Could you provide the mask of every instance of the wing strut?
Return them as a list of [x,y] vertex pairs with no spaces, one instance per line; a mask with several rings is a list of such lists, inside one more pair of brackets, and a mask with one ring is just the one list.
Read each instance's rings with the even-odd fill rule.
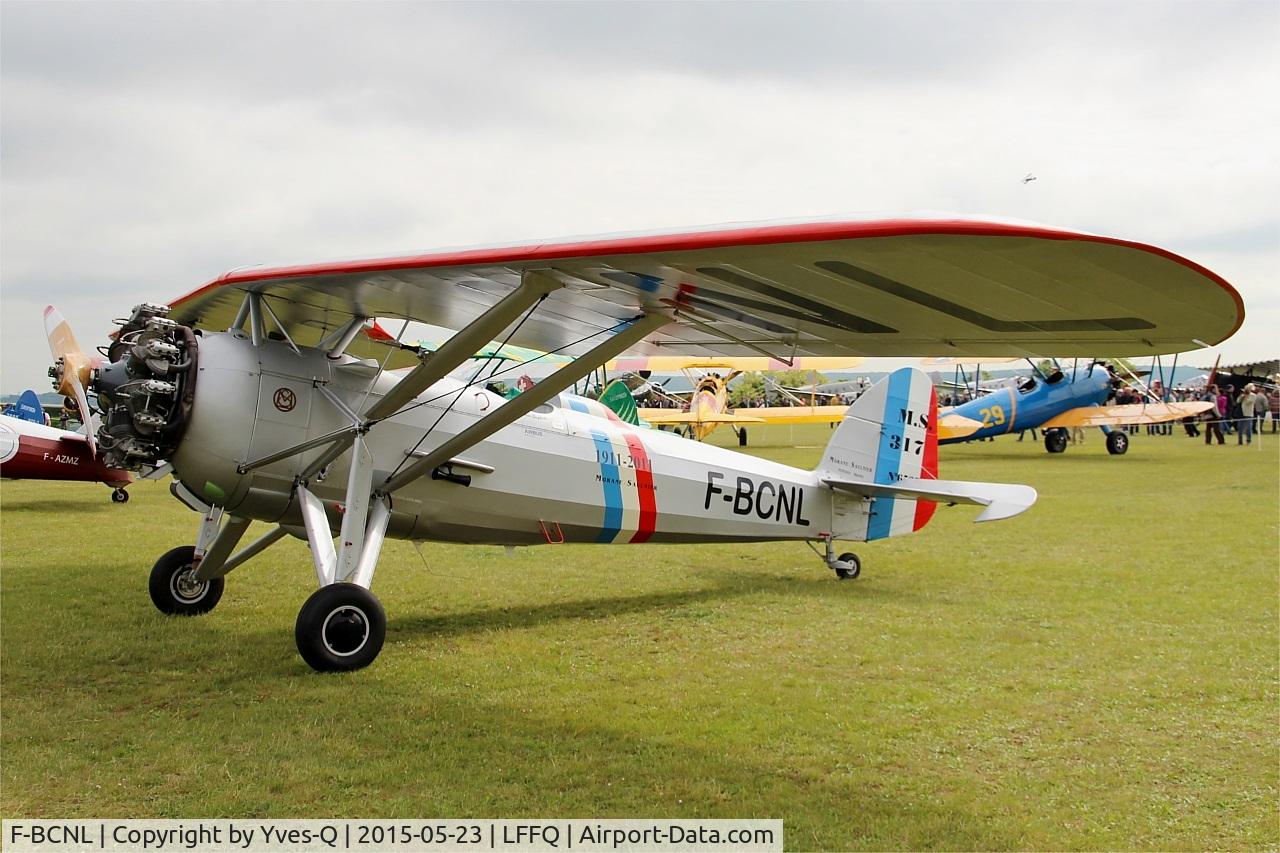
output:
[[378,494],[387,495],[433,470],[554,397],[586,376],[600,364],[620,354],[672,319],[664,314],[655,312],[641,316],[625,328],[513,399],[507,402],[388,479],[376,489]]
[[437,382],[480,350],[503,329],[549,293],[564,285],[542,271],[528,271],[523,274],[520,285],[479,317],[451,337],[408,374],[386,395],[374,404],[365,414],[366,421],[376,421],[389,417],[424,390]]
[[[521,284],[430,354],[364,413],[362,422],[351,429],[344,429],[340,435],[334,434],[331,446],[306,466],[297,479],[304,482],[330,464],[350,448],[358,435],[364,434],[378,421],[392,416],[424,390],[434,384],[467,360],[520,315],[563,284],[542,271],[532,270],[523,273]],[[278,458],[294,454],[305,448],[295,445]]]

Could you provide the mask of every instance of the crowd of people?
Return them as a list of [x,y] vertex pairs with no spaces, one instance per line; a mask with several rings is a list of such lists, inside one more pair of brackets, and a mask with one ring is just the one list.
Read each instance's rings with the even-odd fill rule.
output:
[[1280,388],[1272,388],[1269,394],[1251,382],[1237,391],[1229,386],[1209,385],[1198,398],[1214,405],[1200,416],[1198,424],[1194,418],[1183,421],[1188,435],[1195,437],[1200,435],[1199,426],[1203,425],[1205,445],[1211,445],[1215,437],[1219,445],[1226,444],[1225,436],[1235,433],[1238,445],[1251,444],[1255,433],[1261,434],[1269,414],[1272,434],[1280,430]]

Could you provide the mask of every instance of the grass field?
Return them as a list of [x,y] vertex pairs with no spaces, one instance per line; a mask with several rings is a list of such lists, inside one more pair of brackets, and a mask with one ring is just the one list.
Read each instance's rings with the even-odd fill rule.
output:
[[[1095,431],[1086,446],[1052,458],[1028,441],[942,448],[943,477],[1029,483],[1041,491],[1039,504],[1016,520],[974,526],[974,508],[943,509],[919,535],[856,547],[865,565],[860,580],[840,583],[804,545],[557,547],[522,549],[387,543],[374,587],[390,614],[387,645],[372,668],[348,675],[317,676],[297,657],[293,621],[315,581],[304,543],[289,539],[232,574],[219,609],[199,619],[166,619],[151,607],[145,581],[156,555],[193,539],[195,518],[156,484],[138,484],[128,505],[112,505],[106,487],[5,481],[0,494],[0,710],[3,714],[0,813],[7,817],[613,817],[775,817],[784,819],[788,849],[1276,849],[1280,844],[1280,624],[1276,610],[1280,578],[1280,440],[1264,435],[1262,448],[1209,447],[1185,437],[1136,437],[1126,458],[1108,458]],[[801,465],[815,464],[827,428],[753,430],[754,453]]]

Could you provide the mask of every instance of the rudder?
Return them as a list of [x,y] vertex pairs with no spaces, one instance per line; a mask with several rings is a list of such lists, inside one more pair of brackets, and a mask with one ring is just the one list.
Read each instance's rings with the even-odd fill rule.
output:
[[[850,406],[827,446],[817,470],[820,475],[836,480],[887,485],[924,479],[936,479],[938,475],[937,402],[936,393],[928,377],[918,369],[908,367],[899,369],[864,393]],[[877,497],[871,499],[865,539],[870,540],[905,534],[921,528],[930,520],[936,508],[935,501]]]

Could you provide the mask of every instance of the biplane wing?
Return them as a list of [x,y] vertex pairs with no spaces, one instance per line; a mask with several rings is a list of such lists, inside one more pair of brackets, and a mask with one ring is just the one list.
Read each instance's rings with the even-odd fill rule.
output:
[[992,357],[984,358],[980,356],[970,356],[966,357],[930,357],[921,359],[920,364],[921,369],[927,370],[948,367],[1005,364],[1022,360],[1022,358],[1014,356]]
[[673,409],[649,408],[638,408],[638,416],[655,426],[694,424],[734,424],[765,423],[764,419],[756,417],[740,415],[731,413],[708,413],[704,414],[689,412],[683,412]]
[[609,363],[608,369],[637,372],[646,371],[657,373],[678,372],[688,370],[707,370],[722,369],[742,372],[755,371],[777,371],[798,370],[813,371],[854,369],[866,360],[862,357],[841,357],[801,356],[786,360],[761,356],[716,357],[710,356],[624,356]]
[[[803,356],[1029,355],[1050,351],[1066,356],[1152,355],[1214,345],[1230,336],[1244,320],[1241,297],[1223,278],[1188,259],[1142,243],[1032,225],[954,218],[768,224],[467,249],[375,259],[233,270],[174,302],[171,316],[180,323],[213,329],[247,326],[260,337],[278,332],[296,345],[315,346],[338,340],[346,347],[369,318],[404,318],[472,332],[459,346],[493,339],[555,353],[581,355],[605,336],[630,327],[641,314],[661,313],[675,321],[648,327],[633,351],[643,355],[764,356],[786,363]],[[523,285],[533,297],[485,315]]]
[[[741,424],[746,423],[786,424],[837,423],[843,420],[848,410],[848,406],[840,405],[825,406],[765,407],[736,410],[751,413],[747,415],[736,414],[698,415],[671,409],[651,408],[641,408],[637,410],[640,417],[656,426],[695,423]],[[981,428],[981,423],[963,416],[949,413],[940,415],[938,425],[939,438],[959,438],[972,434]]]
[[1131,404],[1074,408],[1045,421],[1040,428],[1049,429],[1061,427],[1093,427],[1159,423],[1198,415],[1214,407],[1211,402],[1197,402]]

